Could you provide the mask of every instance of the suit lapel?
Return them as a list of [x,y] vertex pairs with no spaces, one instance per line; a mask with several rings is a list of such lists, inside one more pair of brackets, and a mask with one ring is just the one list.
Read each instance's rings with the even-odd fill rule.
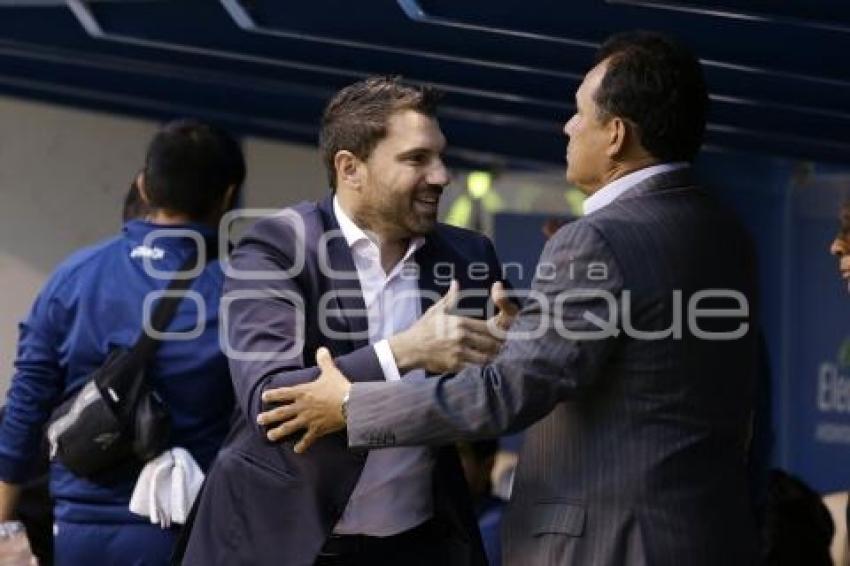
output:
[[414,255],[419,271],[418,285],[421,293],[421,310],[423,314],[433,305],[437,296],[442,296],[448,289],[449,281],[437,280],[435,267],[440,261],[449,261],[445,254],[445,246],[441,246],[438,241],[439,237],[435,232],[426,236],[426,242]]
[[[438,236],[433,232],[426,237],[425,244],[416,251],[414,257],[419,269],[418,287],[419,285],[421,313],[424,314],[448,289],[448,284],[444,285],[438,284],[435,267],[438,262],[447,260],[445,256],[444,247],[437,242]],[[426,375],[433,375],[428,371]]]
[[365,304],[355,264],[348,244],[341,232],[333,210],[333,196],[328,196],[318,204],[322,215],[326,233],[333,232],[327,243],[327,264],[333,271],[326,275],[330,281],[330,285],[335,292],[335,298],[342,312],[342,318],[348,327],[349,339],[354,349],[368,345],[368,321]]

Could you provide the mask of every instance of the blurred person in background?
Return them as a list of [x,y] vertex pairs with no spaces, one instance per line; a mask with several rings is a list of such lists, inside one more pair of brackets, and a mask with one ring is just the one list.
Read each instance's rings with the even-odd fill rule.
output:
[[139,191],[138,184],[138,175],[131,183],[124,200],[122,212],[122,219],[125,223],[131,220],[138,219],[144,219],[151,211],[150,207],[144,201]]
[[[218,306],[224,277],[216,256],[218,222],[234,203],[245,176],[244,158],[237,142],[225,132],[200,122],[186,120],[169,123],[158,132],[148,146],[144,168],[134,183],[146,209],[145,218],[128,220],[119,235],[72,254],[51,274],[20,328],[18,351],[0,434],[0,521],[10,521],[23,484],[31,479],[31,464],[39,458],[45,427],[54,408],[77,393],[113,349],[133,346],[143,329],[143,302],[149,293],[164,289],[171,280],[150,276],[142,262],[146,260],[160,272],[175,273],[195,253],[208,260],[191,288],[204,300],[203,318],[193,301],[182,300],[168,332],[186,332],[200,325],[200,335],[190,340],[163,341],[149,367],[147,378],[168,408],[171,419],[170,446],[186,448],[202,471],[208,468],[226,435],[233,399],[227,362],[218,345]],[[105,564],[167,564],[178,528],[163,528],[129,510],[129,501],[142,465],[132,460],[95,478],[80,478],[53,460],[50,467],[50,489],[55,502],[54,547],[56,565]],[[200,236],[205,251],[191,237],[153,234],[160,229],[183,229]]]
[[839,229],[829,248],[830,253],[838,260],[838,270],[842,280],[846,282],[848,292],[850,292],[850,202],[846,202],[842,204],[839,215]]
[[822,501],[820,496],[799,479],[783,471],[774,469],[768,475],[767,492],[762,529],[762,563],[766,566],[833,566],[833,561],[830,555],[830,546],[834,532],[834,526],[828,510]]
[[[41,453],[34,463],[27,482],[21,485],[21,490],[14,513],[23,524],[33,552],[39,563],[48,565],[53,563],[53,504],[49,491],[49,448],[45,440],[41,448]],[[134,178],[125,197],[122,209],[122,223],[137,219],[142,219],[151,211],[144,202],[139,192],[136,179]],[[0,407],[0,423],[2,418],[5,407]]]
[[[835,536],[832,543],[832,557],[836,566],[845,566],[850,563],[850,545],[848,545],[848,525],[850,521],[850,500],[847,491],[827,494],[824,498],[824,502],[831,513],[835,528]],[[829,247],[829,253],[836,258],[838,271],[847,291],[850,292],[850,201],[844,201],[841,206],[839,212],[839,229]]]

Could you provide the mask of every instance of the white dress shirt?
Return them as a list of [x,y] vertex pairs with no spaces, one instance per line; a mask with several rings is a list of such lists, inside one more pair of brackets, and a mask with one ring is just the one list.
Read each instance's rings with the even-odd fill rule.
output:
[[635,171],[617,179],[606,185],[601,188],[586,199],[583,204],[583,210],[585,215],[589,214],[603,208],[611,203],[630,189],[646,179],[655,175],[683,168],[691,165],[686,162],[671,162],[651,166]]
[[[432,478],[433,458],[431,451],[424,447],[400,447],[369,451],[362,473],[334,530],[335,534],[360,534],[374,536],[390,536],[416,527],[433,516]],[[402,379],[386,339],[410,326],[421,316],[418,280],[404,268],[416,267],[413,255],[424,243],[424,238],[413,239],[401,261],[387,274],[382,267],[378,245],[350,219],[335,197],[333,201],[334,212],[341,231],[351,251],[363,294],[368,320],[369,341],[373,345],[387,381]],[[404,379],[425,379],[424,370],[414,370],[405,374]]]

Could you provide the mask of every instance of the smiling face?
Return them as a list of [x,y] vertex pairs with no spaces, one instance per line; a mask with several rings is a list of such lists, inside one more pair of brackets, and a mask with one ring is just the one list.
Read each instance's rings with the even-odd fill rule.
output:
[[840,216],[840,228],[838,233],[830,246],[830,253],[838,259],[838,266],[842,279],[848,284],[848,291],[850,291],[850,204],[845,204],[842,208]]
[[360,163],[362,184],[353,212],[356,222],[386,238],[400,239],[426,235],[436,226],[440,196],[450,177],[441,157],[446,141],[435,119],[414,110],[402,110],[391,115],[387,122],[387,135],[379,141],[367,159]]

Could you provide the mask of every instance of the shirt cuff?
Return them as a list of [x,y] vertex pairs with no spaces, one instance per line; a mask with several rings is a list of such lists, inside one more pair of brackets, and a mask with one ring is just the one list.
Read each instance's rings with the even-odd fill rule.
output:
[[394,356],[388,343],[388,340],[384,339],[374,344],[374,349],[380,365],[382,369],[384,377],[386,381],[397,381],[401,379],[401,376],[395,360]]

